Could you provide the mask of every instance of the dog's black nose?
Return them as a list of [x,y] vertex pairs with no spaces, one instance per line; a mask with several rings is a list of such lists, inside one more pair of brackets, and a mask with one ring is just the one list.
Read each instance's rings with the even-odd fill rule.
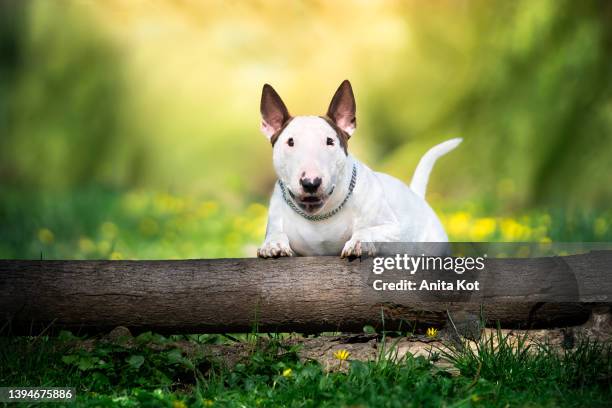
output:
[[322,182],[321,178],[317,177],[312,180],[307,178],[304,178],[300,179],[300,183],[306,193],[315,193],[320,186]]

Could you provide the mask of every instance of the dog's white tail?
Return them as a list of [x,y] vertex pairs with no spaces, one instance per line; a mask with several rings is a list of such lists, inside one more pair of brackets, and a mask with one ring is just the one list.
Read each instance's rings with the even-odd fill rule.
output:
[[454,138],[437,145],[428,150],[419,162],[417,166],[411,182],[410,187],[417,195],[424,198],[430,174],[437,159],[446,154],[458,146],[462,142],[462,138]]

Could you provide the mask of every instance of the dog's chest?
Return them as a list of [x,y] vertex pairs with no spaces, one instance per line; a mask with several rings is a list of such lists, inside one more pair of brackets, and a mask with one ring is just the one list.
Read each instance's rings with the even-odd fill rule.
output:
[[326,255],[338,255],[346,242],[352,236],[352,223],[348,214],[338,214],[326,220],[318,221],[310,221],[303,218],[296,214],[286,214],[284,221],[284,229],[288,237],[291,248],[298,254],[303,256]]

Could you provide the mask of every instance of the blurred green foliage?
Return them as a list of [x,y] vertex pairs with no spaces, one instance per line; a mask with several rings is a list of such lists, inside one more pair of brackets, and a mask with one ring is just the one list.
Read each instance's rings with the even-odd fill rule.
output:
[[[458,239],[475,238],[470,229],[484,218],[495,219],[495,231],[488,239],[510,239],[499,232],[503,218],[539,228],[521,220],[553,216],[545,234],[523,234],[526,239],[603,240],[609,232],[594,233],[594,223],[607,230],[610,221],[612,134],[612,4],[593,0],[583,2],[543,0],[522,1],[360,2],[158,2],[154,5],[118,0],[99,2],[4,1],[0,1],[0,225],[1,256],[36,256],[39,250],[38,230],[49,229],[55,236],[55,249],[44,249],[48,256],[109,257],[115,250],[70,253],[82,235],[95,242],[98,226],[109,220],[121,228],[123,243],[135,241],[123,255],[141,257],[223,256],[238,253],[255,238],[241,237],[233,249],[222,249],[235,221],[252,202],[265,202],[275,179],[269,144],[258,132],[261,84],[274,84],[293,114],[323,114],[335,88],[344,77],[352,80],[357,99],[359,128],[350,143],[350,150],[371,166],[408,181],[421,155],[432,145],[450,137],[463,136],[464,144],[436,165],[427,195],[451,231],[453,213],[467,213],[470,219],[468,232],[450,235]],[[164,237],[168,250],[147,244],[138,227],[148,208],[133,219],[114,208],[134,194],[171,196],[197,205],[210,201],[222,209],[217,226],[191,223],[193,245],[204,245],[211,233],[219,246],[201,251],[178,249],[180,238]],[[61,236],[70,237],[71,244],[60,250]]]
[[64,189],[96,183],[116,185],[120,182],[126,185],[137,180],[139,162],[138,141],[129,131],[129,121],[122,117],[125,101],[121,68],[117,62],[120,54],[87,22],[80,19],[73,7],[68,7],[65,14],[61,5],[48,2],[3,2],[2,16],[5,33],[0,40],[10,52],[3,55],[0,63],[7,79],[2,86],[4,105],[4,128],[0,158],[0,173],[3,185],[23,188]]
[[[119,192],[90,189],[61,193],[5,193],[0,208],[0,259],[13,258],[36,259],[179,259],[230,257],[253,257],[264,236],[267,218],[266,206],[257,203],[231,208],[218,201],[197,199],[191,196],[175,195],[138,190]],[[504,216],[494,217],[482,215],[476,207],[457,211],[444,207],[439,213],[452,241],[553,242],[612,242],[612,211],[596,213],[576,213],[535,211],[515,217]]]
[[55,259],[156,259],[203,258],[254,256],[258,244],[264,235],[266,223],[266,206],[254,203],[238,211],[225,208],[218,202],[197,200],[190,197],[140,191],[121,193],[92,189],[73,192],[68,195],[63,193],[33,194],[16,193],[6,194],[0,207],[0,258]]

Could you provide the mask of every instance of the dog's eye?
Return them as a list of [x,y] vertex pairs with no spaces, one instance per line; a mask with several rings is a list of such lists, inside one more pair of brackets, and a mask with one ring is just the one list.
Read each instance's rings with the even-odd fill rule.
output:
[[294,146],[294,142],[293,138],[289,138],[287,141],[288,146],[292,147]]
[[329,146],[333,146],[334,144],[334,140],[331,138],[327,138],[326,144]]

